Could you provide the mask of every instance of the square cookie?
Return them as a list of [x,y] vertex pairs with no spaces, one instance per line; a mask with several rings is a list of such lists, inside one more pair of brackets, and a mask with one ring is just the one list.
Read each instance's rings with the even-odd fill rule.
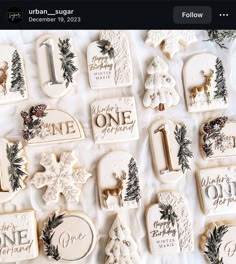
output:
[[91,112],[92,126],[94,138],[96,144],[105,143],[121,142],[126,141],[133,140],[137,140],[139,137],[138,123],[136,111],[135,101],[134,97],[121,97],[119,98],[113,98],[102,100],[96,101],[91,104]]

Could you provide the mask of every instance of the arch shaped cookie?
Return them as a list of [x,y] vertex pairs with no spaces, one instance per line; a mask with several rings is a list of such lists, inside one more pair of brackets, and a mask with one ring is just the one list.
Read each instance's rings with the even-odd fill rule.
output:
[[194,241],[192,224],[190,216],[188,207],[188,203],[185,197],[181,194],[177,192],[171,191],[164,191],[157,194],[158,203],[150,206],[147,210],[146,215],[146,221],[149,243],[151,254],[165,255],[174,254],[182,252],[186,253],[194,250]]
[[25,140],[29,145],[48,144],[67,142],[75,141],[84,139],[85,137],[83,129],[79,121],[71,115],[63,111],[55,109],[47,109],[47,105],[42,104],[41,105],[31,106],[28,111],[22,111],[21,116],[23,120],[23,128],[22,133]]
[[133,81],[133,77],[132,62],[131,58],[128,38],[124,32],[108,30],[104,30],[100,32],[98,41],[92,43],[88,46],[87,53],[88,68],[89,78],[90,85],[92,89],[110,88],[121,87],[127,87],[132,85]]
[[61,39],[56,36],[52,34],[44,34],[37,39],[36,46],[36,52],[39,72],[39,76],[41,84],[41,89],[47,96],[56,98],[64,96],[68,91],[74,82],[75,75],[78,71],[75,58],[76,58],[71,39],[67,38]]
[[224,70],[224,66],[220,58],[212,54],[208,53],[200,53],[192,56],[184,63],[183,72],[183,79],[185,94],[186,105],[188,112],[200,112],[209,111],[227,108],[228,104],[228,90],[226,86],[226,82]]
[[24,100],[28,98],[27,80],[26,79],[25,67],[23,58],[19,51],[15,47],[8,45],[0,45],[0,104],[12,103]]
[[100,203],[102,209],[109,210],[115,210],[123,207],[126,208],[138,208],[141,204],[141,194],[139,176],[138,166],[137,162],[134,157],[130,154],[126,152],[122,151],[113,151],[110,152],[100,159],[97,170],[98,172],[98,188]]
[[190,160],[193,156],[191,149],[191,142],[188,137],[188,133],[187,128],[185,124],[175,123],[171,121],[167,120],[158,120],[152,124],[149,131],[151,152],[152,156],[153,164],[156,174],[162,182],[167,183],[174,182],[178,181],[187,170],[191,169]]

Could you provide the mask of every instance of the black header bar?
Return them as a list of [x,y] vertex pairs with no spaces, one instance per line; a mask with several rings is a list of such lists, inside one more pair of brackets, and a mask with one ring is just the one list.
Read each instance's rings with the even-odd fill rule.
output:
[[200,1],[194,2],[174,1],[154,1],[134,1],[130,0],[125,2],[109,1],[98,2],[94,1],[78,2],[70,1],[58,2],[50,1],[34,2],[30,2],[26,1],[22,2],[0,2],[0,29],[152,29],[236,29],[236,2],[227,1],[217,2],[212,2]]

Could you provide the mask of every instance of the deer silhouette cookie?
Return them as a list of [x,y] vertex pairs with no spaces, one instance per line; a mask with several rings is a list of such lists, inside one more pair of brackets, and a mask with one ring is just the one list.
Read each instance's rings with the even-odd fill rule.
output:
[[139,178],[139,174],[137,162],[134,157],[130,154],[126,152],[122,151],[114,151],[107,154],[99,160],[98,169],[98,175],[100,206],[101,204],[102,209],[109,210],[115,210],[119,208],[138,208],[141,204],[141,195]]

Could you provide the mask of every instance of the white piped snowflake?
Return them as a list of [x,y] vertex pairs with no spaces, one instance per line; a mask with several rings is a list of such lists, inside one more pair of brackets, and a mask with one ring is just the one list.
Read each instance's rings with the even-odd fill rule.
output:
[[78,166],[76,166],[77,160],[75,156],[73,151],[71,152],[63,152],[60,157],[60,161],[57,161],[56,155],[52,153],[43,153],[41,159],[40,163],[45,169],[45,171],[36,173],[31,181],[31,183],[35,185],[36,188],[41,188],[47,186],[47,189],[43,196],[44,202],[53,202],[58,201],[60,194],[63,194],[65,198],[68,202],[79,202],[79,198],[82,186],[87,180],[92,175],[86,169]]
[[179,50],[180,49],[180,45],[185,46],[186,46],[196,41],[195,31],[191,30],[148,30],[148,35],[146,39],[146,43],[151,46],[155,47],[155,48],[161,45],[162,50],[165,54],[167,57],[171,59]]

